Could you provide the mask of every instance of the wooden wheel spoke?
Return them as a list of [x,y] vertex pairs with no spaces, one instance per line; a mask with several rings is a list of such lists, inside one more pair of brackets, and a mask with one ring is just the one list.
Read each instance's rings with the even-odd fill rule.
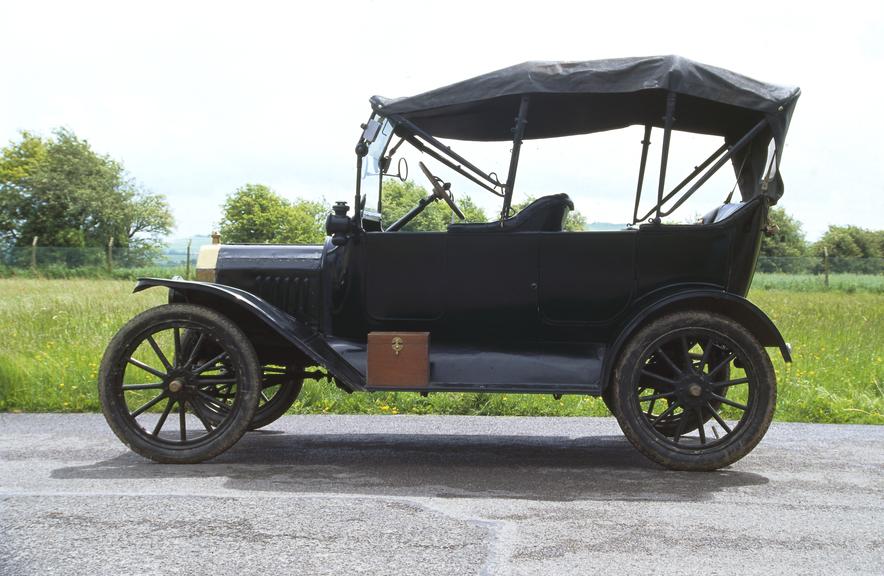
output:
[[167,358],[153,337],[153,335],[148,335],[146,339],[149,345],[150,345],[157,357],[161,362],[165,368],[167,372],[172,370],[172,366],[169,362]]
[[189,402],[192,407],[194,413],[201,422],[205,428],[208,433],[211,433],[213,428],[210,421],[207,417],[203,412],[203,408],[198,400],[193,399]]
[[748,383],[750,382],[750,379],[747,377],[740,378],[726,381],[712,383],[712,385],[718,388],[725,388],[731,386]]
[[687,423],[687,419],[683,417],[679,419],[677,427],[673,439],[675,443],[678,443],[685,430]]
[[157,377],[163,379],[168,375],[134,358],[130,357],[127,361],[128,363]]
[[189,352],[188,357],[184,365],[185,366],[191,366],[195,362],[197,354],[201,346],[205,336],[201,331],[196,341],[193,345]]
[[721,361],[718,365],[708,373],[708,377],[712,377],[736,358],[735,353],[729,352],[725,359]]
[[674,386],[677,384],[674,380],[664,377],[644,369],[641,371],[641,375],[669,385]]
[[175,403],[171,398],[169,398],[165,408],[154,429],[153,430],[152,435],[156,437],[159,433],[163,426]]
[[220,402],[214,397],[210,396],[202,391],[198,391],[197,394],[209,408],[220,414],[229,410],[227,406]]
[[679,369],[669,356],[663,351],[662,347],[657,349],[655,354],[659,355],[673,371],[677,374],[681,374],[683,373],[681,369]]
[[698,431],[700,439],[701,444],[706,444],[705,426],[705,422],[703,418],[702,407],[697,407],[694,411],[697,417],[698,427]]
[[652,425],[655,425],[673,412],[677,408],[680,406],[680,403],[677,401],[669,405],[667,409],[663,412],[654,418],[651,422]]
[[134,411],[129,413],[132,418],[136,418],[144,412],[152,407],[158,403],[164,398],[166,397],[166,393],[164,392],[159,395],[141,406]]
[[210,368],[214,366],[228,356],[228,352],[222,352],[210,360],[201,365],[191,372],[194,376],[198,375],[204,372]]
[[704,369],[708,367],[710,351],[712,347],[712,340],[708,339],[706,343],[705,347],[703,347],[703,351],[699,367],[698,372],[702,374]]
[[127,391],[143,390],[156,389],[161,389],[165,385],[161,382],[156,383],[140,384],[126,384],[122,385],[122,390]]
[[715,420],[722,426],[726,433],[730,434],[733,431],[721,417],[717,410],[708,402],[706,402],[705,405],[712,415]]
[[237,379],[234,377],[222,377],[216,378],[211,376],[207,376],[196,379],[197,385],[201,388],[216,387],[219,385],[228,385],[236,383]]
[[184,401],[178,400],[179,410],[179,429],[181,443],[186,441],[186,407]]
[[661,398],[668,398],[674,396],[676,392],[667,392],[663,393],[659,393],[651,395],[646,396],[642,396],[638,398],[639,402],[654,401]]
[[739,409],[745,412],[748,408],[748,406],[731,400],[723,396],[717,394],[711,393],[710,396],[716,400],[722,403]]

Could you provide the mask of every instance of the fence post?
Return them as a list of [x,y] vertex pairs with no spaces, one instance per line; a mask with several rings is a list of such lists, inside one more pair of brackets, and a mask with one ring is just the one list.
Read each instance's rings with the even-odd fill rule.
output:
[[191,253],[191,248],[192,238],[189,238],[187,243],[186,250],[186,266],[185,279],[188,280],[190,279]]
[[829,260],[827,247],[823,245],[824,257],[824,283],[826,288],[830,287],[829,286]]
[[38,240],[39,236],[34,236],[32,243],[31,260],[31,266],[32,270],[36,271],[37,264],[36,263],[36,256]]
[[112,255],[113,241],[113,237],[110,237],[108,241],[107,250],[107,268],[109,273],[112,273],[113,267]]

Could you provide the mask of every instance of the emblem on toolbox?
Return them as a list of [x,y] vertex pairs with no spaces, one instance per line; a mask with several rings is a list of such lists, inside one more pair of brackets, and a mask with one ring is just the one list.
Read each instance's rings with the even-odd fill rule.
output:
[[398,336],[394,336],[392,340],[391,346],[396,355],[398,357],[400,353],[404,347],[403,339]]

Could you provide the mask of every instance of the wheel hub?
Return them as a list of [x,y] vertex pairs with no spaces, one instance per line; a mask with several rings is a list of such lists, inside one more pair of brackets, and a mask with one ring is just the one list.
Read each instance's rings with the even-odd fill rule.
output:
[[171,393],[177,393],[181,391],[184,387],[184,382],[182,379],[176,378],[169,383],[168,388]]
[[706,381],[699,375],[688,375],[680,380],[676,388],[676,392],[680,402],[685,406],[691,408],[702,405],[705,398],[708,385]]

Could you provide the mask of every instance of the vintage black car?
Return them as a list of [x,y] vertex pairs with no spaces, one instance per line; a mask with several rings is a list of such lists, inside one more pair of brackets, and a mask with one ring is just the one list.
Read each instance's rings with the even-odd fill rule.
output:
[[[776,396],[775,372],[764,347],[776,347],[788,363],[791,351],[771,319],[746,299],[770,208],[784,192],[779,170],[785,137],[800,90],[770,85],[676,56],[573,62],[528,62],[405,99],[371,98],[372,111],[356,144],[356,189],[352,205],[338,201],[327,220],[328,238],[323,246],[211,245],[200,251],[196,281],[143,278],[134,290],[165,286],[170,302],[136,316],[112,339],[100,368],[99,391],[105,417],[117,436],[136,453],[160,462],[195,462],[214,457],[233,445],[248,430],[267,425],[285,412],[298,396],[303,379],[324,376],[346,391],[493,392],[593,395],[602,397],[635,447],[652,460],[673,469],[706,470],[727,466],[747,454],[761,440],[772,418]],[[515,214],[511,208],[522,141],[601,132],[636,125],[644,127],[632,224],[614,232],[564,232],[562,223],[573,206],[567,194],[545,195]],[[402,229],[428,205],[441,199],[462,219],[449,187],[437,172],[455,173],[501,200],[499,220],[485,223],[452,223],[446,232],[412,232]],[[419,165],[433,192],[396,222],[382,221],[382,181],[401,163],[397,155],[401,146],[412,147],[438,166]],[[727,162],[733,166],[739,198],[726,197],[695,225],[662,222]],[[671,189],[666,188],[670,141],[673,130],[716,136],[721,146]],[[509,168],[503,180],[456,153],[451,141],[510,142]],[[661,133],[660,169],[652,208],[639,212],[652,132]]]

